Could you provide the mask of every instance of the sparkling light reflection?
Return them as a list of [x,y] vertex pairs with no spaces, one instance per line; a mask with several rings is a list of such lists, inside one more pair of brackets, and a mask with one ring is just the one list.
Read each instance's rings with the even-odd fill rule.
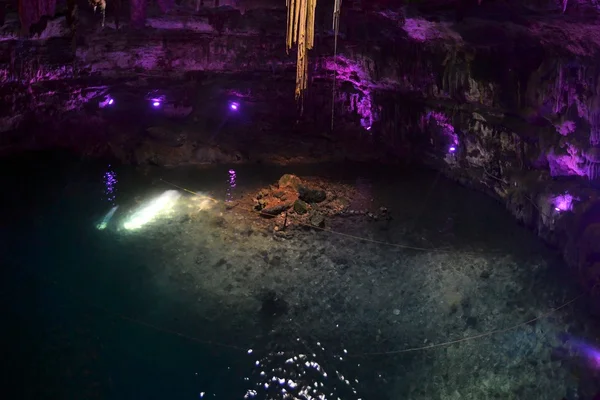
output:
[[231,102],[230,105],[230,109],[234,111],[237,111],[239,108],[239,103],[235,102]]
[[158,197],[148,202],[139,209],[124,223],[123,227],[128,230],[133,230],[138,229],[150,222],[159,216],[164,214],[171,210],[181,195],[178,191],[173,190],[166,191]]
[[[246,391],[243,399],[298,399],[313,400],[341,399],[348,400],[352,399],[361,400],[354,385],[359,380],[346,378],[338,369],[330,377],[322,364],[316,360],[317,354],[294,353],[279,351],[255,360],[252,377],[244,380],[253,382],[253,386]],[[320,343],[316,343],[320,351],[326,351]],[[332,356],[336,359],[343,360],[341,356]]]
[[230,203],[233,199],[233,194],[236,187],[236,174],[235,170],[231,169],[230,168],[229,173],[228,186],[226,196],[226,201]]
[[113,206],[116,198],[116,193],[117,189],[116,186],[118,182],[117,178],[117,174],[111,168],[110,163],[108,166],[109,170],[104,174],[103,178],[105,187],[104,192],[107,197],[107,199]]

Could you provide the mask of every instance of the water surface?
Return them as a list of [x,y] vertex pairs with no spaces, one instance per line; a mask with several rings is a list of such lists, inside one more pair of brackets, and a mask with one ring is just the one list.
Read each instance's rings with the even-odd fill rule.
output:
[[[245,166],[194,167],[168,170],[80,162],[58,154],[3,162],[14,173],[6,183],[7,211],[2,230],[5,259],[2,281],[10,371],[8,379],[25,398],[264,399],[306,398],[351,399],[557,399],[579,390],[574,368],[588,368],[557,351],[564,346],[564,334],[585,336],[582,308],[576,304],[539,321],[509,331],[451,345],[407,353],[402,350],[455,340],[519,324],[546,312],[579,294],[560,260],[528,231],[517,225],[498,202],[447,181],[434,172],[356,165],[320,165],[289,167]],[[274,235],[272,227],[249,209],[224,207],[220,201],[246,198],[275,183],[283,173],[320,177],[354,186],[359,192],[350,207],[376,213],[384,206],[394,218],[374,220],[362,214],[326,220],[326,231],[292,227],[285,237]],[[180,196],[170,212],[133,231],[124,225],[140,207],[169,190],[177,190]],[[108,211],[119,206],[103,230],[97,228]]]

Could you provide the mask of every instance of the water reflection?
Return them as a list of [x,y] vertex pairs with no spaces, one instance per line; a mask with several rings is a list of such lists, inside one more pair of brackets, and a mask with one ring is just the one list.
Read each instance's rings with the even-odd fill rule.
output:
[[110,164],[108,166],[108,171],[105,172],[103,177],[104,185],[104,193],[108,202],[114,206],[116,199],[117,185],[118,181],[116,172],[112,168]]
[[255,360],[252,375],[244,380],[252,382],[252,386],[247,390],[244,399],[293,399],[310,400],[317,399],[322,400],[342,398],[346,400],[354,399],[361,400],[355,385],[359,383],[358,379],[346,376],[333,365],[340,365],[340,361],[344,362],[344,357],[337,355],[327,355],[323,346],[317,342],[319,354],[306,347],[307,352],[294,353],[287,351],[280,351],[271,353],[264,357]]
[[235,170],[231,169],[227,172],[229,172],[228,185],[226,195],[226,201],[230,203],[233,199],[234,191],[236,187],[236,174]]
[[117,185],[118,181],[116,172],[112,168],[109,163],[108,170],[103,174],[104,192],[105,197],[106,195],[106,199],[113,207],[108,211],[100,222],[96,226],[97,229],[101,230],[105,230],[119,206],[115,205],[116,199]]

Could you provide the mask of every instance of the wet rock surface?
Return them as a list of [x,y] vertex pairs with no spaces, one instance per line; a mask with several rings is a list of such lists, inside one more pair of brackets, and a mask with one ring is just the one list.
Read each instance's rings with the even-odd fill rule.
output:
[[[371,207],[371,199],[364,199],[359,191],[353,186],[315,177],[302,178],[291,174],[285,174],[279,179],[278,184],[265,189],[261,189],[253,198],[249,197],[241,199],[239,204],[248,209],[255,210],[262,218],[273,219],[272,229],[276,232],[282,232],[289,228],[293,231],[297,228],[324,228],[328,225],[327,221],[335,217],[354,216],[362,216],[376,220],[390,217],[386,207],[372,212],[364,210],[356,210],[352,207]],[[252,199],[252,207],[247,203]]]

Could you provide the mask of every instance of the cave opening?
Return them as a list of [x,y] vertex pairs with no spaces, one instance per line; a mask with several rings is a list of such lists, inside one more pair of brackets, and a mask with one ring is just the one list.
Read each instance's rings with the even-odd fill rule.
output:
[[405,0],[342,1],[337,29],[331,15],[341,2],[318,0],[314,17],[314,47],[307,50],[306,85],[299,103],[294,95],[298,77],[295,49],[286,54],[286,6],[284,1],[256,0],[182,1],[66,1],[20,0],[1,5],[0,167],[4,178],[2,232],[2,285],[6,381],[15,398],[76,398],[437,399],[501,399],[596,400],[600,397],[600,192],[599,88],[597,4],[593,1],[481,1]]

